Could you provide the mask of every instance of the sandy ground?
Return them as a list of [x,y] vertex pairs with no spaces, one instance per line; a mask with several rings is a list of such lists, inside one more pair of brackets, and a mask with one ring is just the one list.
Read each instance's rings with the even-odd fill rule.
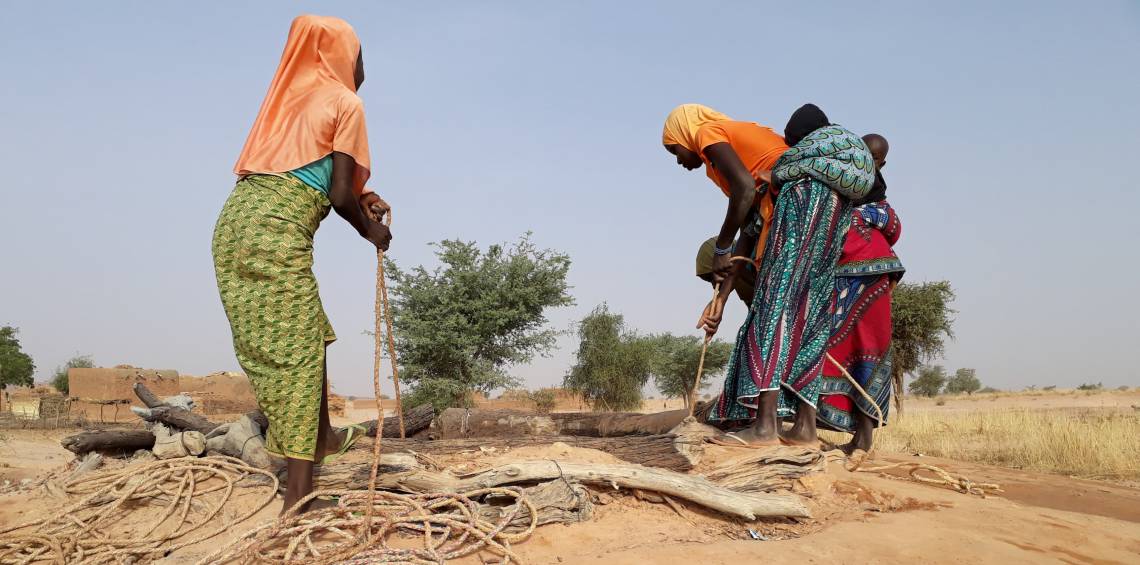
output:
[[[594,518],[585,524],[544,526],[516,549],[526,563],[617,565],[685,561],[707,564],[730,564],[791,561],[805,562],[894,563],[912,560],[933,563],[1046,563],[1097,564],[1140,563],[1140,490],[1108,484],[923,457],[922,461],[965,474],[975,481],[998,482],[1007,490],[1004,496],[984,499],[870,473],[849,473],[833,463],[826,474],[808,482],[815,519],[799,523],[782,519],[750,523],[723,519],[686,506],[681,516],[669,508],[624,496],[606,497],[610,502],[597,508]],[[57,442],[66,432],[8,431],[0,449],[0,483],[39,476],[65,464],[72,457]],[[553,457],[602,462],[613,460],[608,454],[565,447],[529,447],[505,453],[462,456],[472,466],[480,467],[510,460]],[[165,563],[192,563],[253,526],[271,519],[280,509],[280,499],[223,536],[178,551],[161,561]],[[13,524],[45,511],[42,492],[9,487],[0,497],[0,523]],[[709,458],[737,456],[739,450],[712,448]],[[242,495],[226,512],[237,512],[255,497]],[[761,533],[767,540],[751,540],[748,529]],[[879,461],[906,461],[914,458],[888,457]],[[463,562],[481,563],[476,557]]]

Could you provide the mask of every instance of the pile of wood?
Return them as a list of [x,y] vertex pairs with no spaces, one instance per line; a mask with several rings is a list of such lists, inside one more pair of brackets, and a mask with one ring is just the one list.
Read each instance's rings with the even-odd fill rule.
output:
[[[671,505],[675,511],[683,501],[715,511],[746,519],[777,516],[806,518],[810,514],[802,499],[790,491],[793,481],[824,469],[824,457],[817,451],[789,448],[752,453],[746,452],[704,476],[691,473],[703,455],[706,435],[714,432],[692,423],[680,426],[687,413],[683,410],[655,414],[583,413],[542,415],[510,410],[448,409],[437,417],[431,406],[420,406],[404,412],[405,438],[401,438],[396,417],[364,423],[373,438],[379,429],[383,451],[378,488],[409,493],[455,493],[508,485],[523,486],[539,512],[540,523],[581,521],[589,518],[599,493],[623,492]],[[234,423],[219,423],[160,399],[139,383],[134,391],[147,408],[133,410],[150,424],[165,426],[170,433],[196,433],[215,438],[231,429],[252,429],[255,441],[268,424],[259,412],[250,412]],[[512,448],[556,443],[606,452],[624,463],[585,463],[569,459],[520,460],[466,474],[443,468],[435,457],[460,454],[509,453]],[[76,453],[154,449],[156,438],[152,429],[124,430],[91,430],[63,439],[63,446]],[[371,464],[365,455],[317,466],[315,488],[350,490],[367,488]],[[480,512],[491,514],[503,511],[491,501],[482,501]],[[371,451],[371,440],[362,439],[354,448]],[[242,454],[226,453],[252,462],[242,440]]]

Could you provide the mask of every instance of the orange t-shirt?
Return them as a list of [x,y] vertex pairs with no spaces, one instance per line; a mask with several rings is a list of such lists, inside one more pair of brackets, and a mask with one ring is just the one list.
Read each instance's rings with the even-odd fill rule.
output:
[[[771,129],[752,122],[730,121],[715,121],[702,126],[697,133],[697,140],[702,160],[704,160],[708,177],[719,187],[726,196],[730,195],[729,185],[720,173],[713,167],[704,153],[705,148],[711,145],[724,142],[729,144],[756,180],[760,171],[770,170],[788,148],[783,138]],[[774,210],[771,191],[767,191],[762,195],[757,195],[755,204],[764,223],[756,248],[755,259],[759,260],[762,256]]]

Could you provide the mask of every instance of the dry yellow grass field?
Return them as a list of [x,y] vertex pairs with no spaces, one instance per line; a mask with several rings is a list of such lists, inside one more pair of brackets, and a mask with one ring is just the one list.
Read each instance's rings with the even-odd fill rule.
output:
[[[1019,393],[998,393],[940,397],[933,399],[906,398],[903,414],[891,414],[889,422],[876,439],[876,448],[884,452],[927,455],[1088,478],[1130,481],[1140,480],[1140,391],[1134,388],[1128,391],[1039,391]],[[823,433],[827,440],[845,442],[846,434]]]

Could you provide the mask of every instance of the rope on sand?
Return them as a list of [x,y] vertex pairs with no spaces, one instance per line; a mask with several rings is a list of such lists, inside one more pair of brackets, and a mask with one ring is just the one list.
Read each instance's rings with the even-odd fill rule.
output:
[[[932,465],[914,462],[900,462],[874,467],[868,467],[857,469],[863,472],[882,472],[892,469],[905,469],[910,479],[920,483],[949,488],[962,493],[985,497],[989,495],[1003,492],[999,484],[974,482],[964,476],[955,476],[940,468]],[[933,474],[934,478],[920,475],[923,472]]]
[[[335,563],[359,564],[372,563],[394,563],[410,565],[438,564],[485,550],[501,557],[500,565],[520,562],[510,543],[525,540],[537,526],[538,513],[519,487],[489,488],[462,493],[399,494],[375,490],[380,459],[383,412],[381,404],[380,371],[382,344],[381,321],[386,322],[388,343],[401,436],[404,432],[396,359],[383,265],[384,252],[378,249],[375,309],[374,391],[379,427],[374,443],[368,490],[329,490],[312,492],[274,521],[255,528],[234,542],[202,560],[200,564],[236,561],[242,563],[302,563],[320,565]],[[487,495],[504,495],[514,499],[514,503],[494,524],[478,516],[476,498]],[[388,538],[397,532],[422,536],[422,548],[395,548],[388,545]],[[317,497],[337,497],[337,505],[299,514],[298,509]],[[531,521],[525,531],[509,535],[503,531],[525,508]],[[390,226],[391,211],[386,216]]]
[[[0,563],[30,563],[44,561],[59,563],[115,563],[159,558],[168,552],[206,540],[233,527],[237,523],[250,517],[271,502],[276,495],[278,480],[271,472],[252,467],[237,459],[222,455],[203,458],[182,458],[162,460],[109,472],[87,475],[62,485],[64,493],[83,497],[49,516],[0,529],[0,535],[34,527],[30,533],[0,539]],[[265,477],[266,495],[246,512],[224,520],[216,519],[230,499],[238,482],[258,476]],[[122,520],[134,512],[147,507],[157,509],[162,513],[148,524],[124,524]]]
[[[845,468],[850,472],[882,472],[892,469],[906,469],[909,477],[919,483],[948,487],[959,492],[981,496],[1003,492],[997,483],[976,483],[964,476],[954,476],[941,468],[928,464],[912,462],[902,462],[867,468],[861,468],[863,464],[869,460],[874,450],[874,435],[872,435],[871,449],[865,451],[861,449],[856,450],[846,459]],[[845,367],[833,358],[828,352],[824,355],[840,370],[848,381],[877,412],[878,419],[875,431],[880,431],[885,416],[877,403],[848,372]],[[933,474],[935,478],[919,475],[923,472]]]

